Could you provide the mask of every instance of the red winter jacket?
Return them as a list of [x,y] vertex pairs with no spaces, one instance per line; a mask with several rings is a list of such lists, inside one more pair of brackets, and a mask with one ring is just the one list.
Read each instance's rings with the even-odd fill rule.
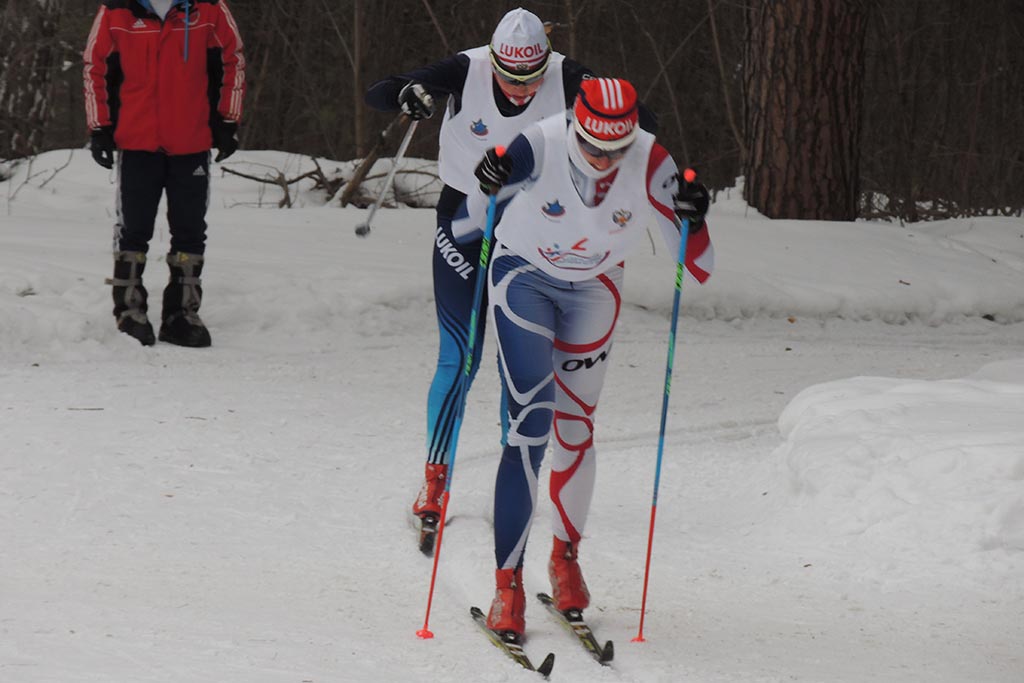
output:
[[[208,151],[212,144],[211,124],[220,119],[236,123],[241,117],[245,83],[245,63],[242,51],[243,44],[234,19],[224,0],[177,0],[163,21],[137,0],[104,0],[95,18],[84,53],[84,89],[87,120],[90,130],[115,125],[114,137],[119,149],[157,151],[178,155]],[[189,25],[185,29],[186,1],[188,5]],[[184,59],[187,39],[188,59]]]

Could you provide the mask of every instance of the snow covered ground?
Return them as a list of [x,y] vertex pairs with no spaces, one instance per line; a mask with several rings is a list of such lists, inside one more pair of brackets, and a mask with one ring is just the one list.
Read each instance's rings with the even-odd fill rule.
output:
[[[405,515],[422,475],[423,408],[436,345],[429,272],[433,212],[423,209],[381,210],[366,240],[352,233],[367,211],[339,208],[304,190],[291,210],[276,210],[279,189],[232,176],[215,177],[203,313],[215,341],[212,349],[143,348],[114,328],[109,288],[113,179],[82,151],[57,151],[20,166],[0,188],[0,679],[20,683],[150,682],[327,683],[342,681],[535,681],[488,645],[467,616],[469,604],[488,605],[492,592],[491,497],[498,454],[497,378],[490,345],[464,421],[430,626],[436,639],[420,641],[432,562],[418,553]],[[581,559],[594,599],[588,614],[600,638],[615,640],[618,654],[610,669],[592,663],[535,603],[527,608],[528,653],[557,652],[554,681],[1022,681],[1024,668],[1024,220],[991,218],[912,225],[767,221],[743,205],[735,192],[719,194],[710,217],[719,266],[708,286],[684,288],[643,644],[629,642],[637,632],[674,271],[658,238],[627,267],[627,297],[598,420],[599,481]],[[542,502],[527,555],[527,592],[545,591],[550,505]],[[309,160],[274,152],[242,152],[225,164],[244,172],[304,170]],[[154,259],[145,282],[157,300],[167,269]],[[166,226],[161,217],[151,254],[166,252]]]

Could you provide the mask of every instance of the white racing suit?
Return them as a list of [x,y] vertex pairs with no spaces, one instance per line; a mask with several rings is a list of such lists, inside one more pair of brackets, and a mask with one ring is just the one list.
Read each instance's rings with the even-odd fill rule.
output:
[[[555,511],[552,527],[557,538],[576,544],[583,533],[595,482],[594,422],[622,300],[623,258],[644,236],[649,225],[658,223],[670,248],[679,250],[679,224],[671,207],[676,186],[674,161],[650,134],[640,130],[636,140],[608,177],[596,179],[574,169],[569,146],[576,144],[563,116],[556,116],[529,127],[509,146],[513,172],[500,197],[500,218],[495,233],[496,244],[488,276],[490,316],[495,329],[508,409],[509,433],[498,470],[494,507],[495,552],[498,569],[521,567],[536,500],[538,472],[549,440],[553,433],[550,492]],[[714,256],[705,225],[689,234],[686,270],[700,282],[708,279]],[[452,225],[456,238],[471,238],[483,229],[487,198],[474,192]],[[666,287],[673,281],[666,272]]]

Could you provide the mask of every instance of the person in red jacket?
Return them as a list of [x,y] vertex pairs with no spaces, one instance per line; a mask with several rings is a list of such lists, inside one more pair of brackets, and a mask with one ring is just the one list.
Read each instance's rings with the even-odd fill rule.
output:
[[245,90],[245,62],[237,24],[224,0],[103,0],[95,18],[83,53],[85,110],[91,135],[90,147],[94,160],[108,170],[117,165],[117,220],[114,237],[113,311],[119,329],[148,347],[157,341],[147,315],[147,292],[141,280],[161,196],[166,193],[171,248],[166,258],[171,278],[164,291],[159,340],[188,347],[209,347],[212,338],[197,313],[203,296],[200,277],[204,263],[211,146],[219,149],[215,161],[223,161],[238,149],[237,132]]

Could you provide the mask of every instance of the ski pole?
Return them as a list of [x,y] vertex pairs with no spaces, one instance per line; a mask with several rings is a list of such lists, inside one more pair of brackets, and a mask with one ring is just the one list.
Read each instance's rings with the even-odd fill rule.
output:
[[399,162],[403,159],[407,149],[411,141],[412,136],[418,124],[418,120],[413,120],[405,133],[383,186],[367,217],[366,221],[356,226],[355,230],[355,234],[361,237],[365,237],[370,231],[370,224],[376,212],[379,208],[383,201],[385,196],[390,188],[396,173]]
[[[479,317],[484,285],[486,280],[496,213],[496,191],[492,191],[489,196],[489,200],[484,234],[482,239],[480,256],[468,333],[467,354],[461,377],[459,391],[459,405],[453,425],[451,452],[449,458],[449,469],[442,498],[442,502],[424,624],[417,634],[421,639],[432,639],[434,635],[429,629],[429,620],[445,526],[451,485],[453,478],[458,440],[466,405],[477,333],[477,321]],[[499,158],[504,155],[507,149],[499,145],[494,151]]]
[[[668,407],[675,350],[675,341],[683,278],[684,278],[686,249],[689,232],[689,219],[683,219],[680,231],[681,238],[676,268],[675,287],[667,356],[664,391],[661,412],[657,457],[649,529],[638,634],[631,642],[644,642],[643,630],[648,588],[658,495],[663,456]],[[696,172],[688,167],[683,174],[685,182],[690,183],[696,179]]]
[[411,120],[403,113],[398,113],[377,136],[373,146],[360,163],[340,194],[340,205],[343,207],[347,206],[362,183],[369,170],[379,158],[383,147],[390,141],[395,130],[400,126],[407,126]]

